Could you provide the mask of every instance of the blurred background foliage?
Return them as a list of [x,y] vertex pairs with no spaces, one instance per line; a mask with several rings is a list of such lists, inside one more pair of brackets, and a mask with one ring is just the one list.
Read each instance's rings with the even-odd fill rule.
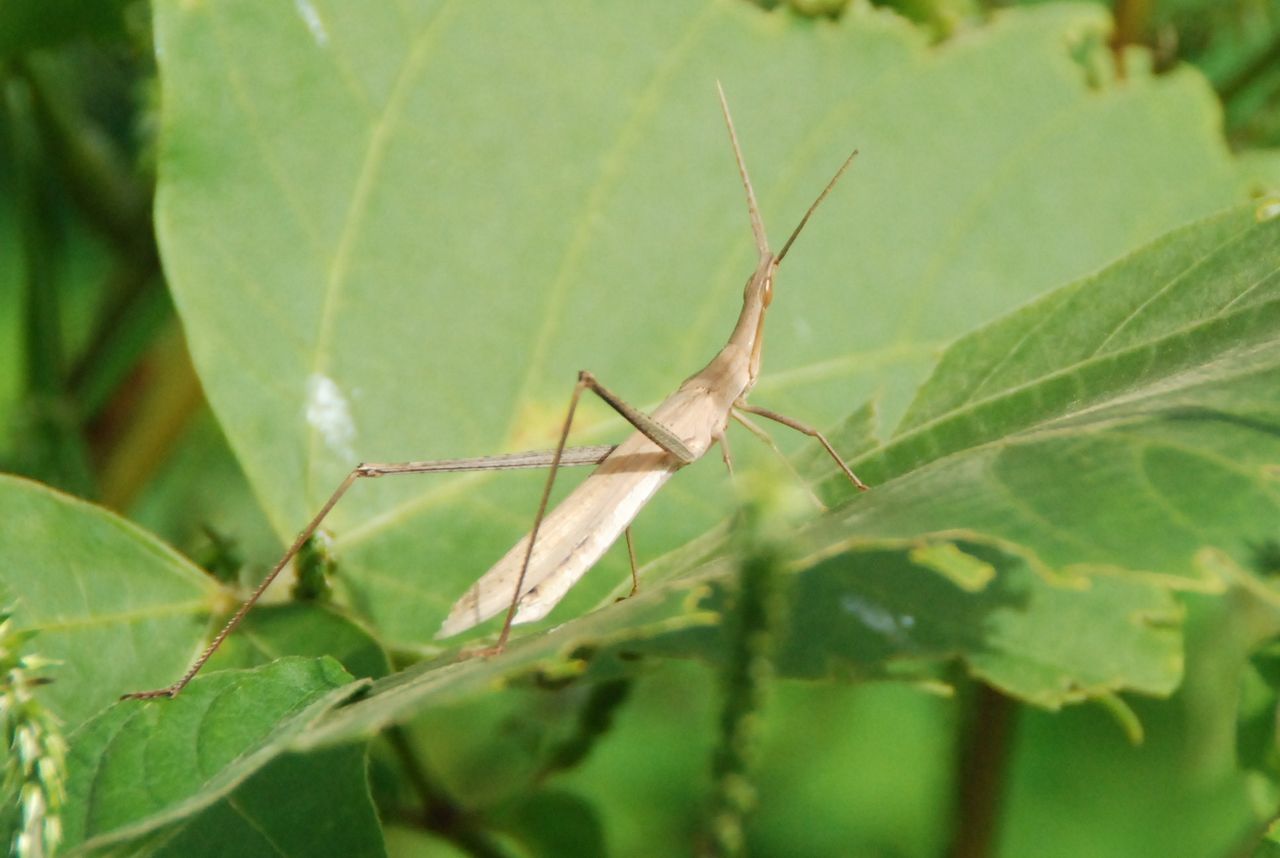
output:
[[[1151,51],[1157,69],[1166,70],[1179,63],[1191,63],[1204,73],[1223,102],[1227,140],[1238,149],[1275,146],[1280,140],[1277,108],[1280,96],[1280,3],[1272,0],[1097,0],[1098,4],[1110,9],[1115,20],[1112,48],[1119,57],[1127,46],[1141,46]],[[955,36],[966,27],[976,26],[996,10],[1013,6],[1042,4],[1053,0],[876,0],[876,5],[891,7],[926,28],[939,40]],[[850,0],[792,0],[787,4],[806,14],[837,16]],[[766,8],[785,4],[759,0]]]
[[[278,546],[204,401],[168,296],[151,223],[157,87],[148,4],[126,0],[10,0],[0,7],[0,69],[4,78],[0,144],[0,467],[109,506],[154,531],[206,568],[236,575],[243,556],[271,557]],[[1235,696],[1234,664],[1249,643],[1225,622],[1231,608],[1218,600],[1190,598],[1187,682],[1172,703],[1137,701],[1148,741],[1136,748],[1100,706],[1057,713],[1020,711],[1001,854],[1028,855],[1017,844],[1046,844],[1040,855],[1244,855],[1252,822],[1275,802],[1269,788],[1241,773],[1234,763],[1235,722],[1216,701]],[[905,687],[840,688],[788,683],[777,690],[764,726],[760,815],[751,836],[758,854],[808,854],[924,855],[942,852],[956,730],[980,688],[963,687],[959,700],[938,699]],[[1158,70],[1188,62],[1201,70],[1221,99],[1226,140],[1238,152],[1280,145],[1280,0],[1114,0],[1114,53],[1120,68],[1129,49],[1147,49]],[[704,667],[679,664],[642,682],[618,717],[615,736],[563,782],[581,794],[624,770],[631,780],[601,797],[600,814],[623,820],[611,836],[633,847],[647,838],[632,803],[652,802],[673,784],[705,781],[708,737],[677,736],[680,724],[709,720],[709,698],[688,693],[710,681]],[[580,702],[527,692],[491,706],[434,714],[415,727],[457,758],[509,761],[561,737],[561,719]],[[1014,0],[883,0],[939,41],[957,38]],[[406,826],[392,831],[391,846],[401,854],[434,854],[430,840]],[[373,771],[376,797],[393,806],[400,788],[377,752]],[[836,0],[791,0],[800,15],[838,16],[847,3]],[[468,799],[494,787],[483,764],[461,790]],[[695,828],[696,809],[679,806],[686,789],[678,789],[665,812]],[[1172,818],[1195,823],[1165,827]]]
[[258,514],[240,472],[203,400],[163,278],[152,223],[155,127],[158,94],[147,3],[118,2],[95,4],[24,2],[6,4],[0,23],[0,57],[5,72],[4,157],[0,162],[0,230],[7,249],[0,257],[0,458],[5,471],[30,477],[123,512],[158,532],[204,565],[220,565],[219,554],[230,546],[219,534],[235,533],[239,543],[273,552],[275,541]]

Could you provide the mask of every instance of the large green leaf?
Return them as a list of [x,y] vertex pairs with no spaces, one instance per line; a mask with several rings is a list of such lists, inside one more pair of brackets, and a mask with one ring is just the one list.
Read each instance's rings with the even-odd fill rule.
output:
[[[742,199],[715,101],[714,80],[725,83],[763,211],[778,241],[853,145],[863,154],[785,262],[756,400],[820,425],[833,422],[874,393],[893,422],[946,341],[1051,286],[1082,275],[1163,230],[1241,199],[1245,185],[1216,132],[1217,109],[1202,79],[1186,70],[1155,78],[1132,66],[1123,84],[1099,75],[1107,19],[1096,7],[1056,6],[1010,14],[939,49],[898,18],[857,5],[839,23],[807,21],[728,0],[634,4],[410,2],[369,7],[335,3],[157,3],[155,8],[164,100],[157,220],[165,264],[205,389],[274,526],[283,538],[302,525],[353,462],[483,454],[550,442],[577,369],[589,368],[633,403],[651,405],[708,357],[728,331],[752,259]],[[330,520],[349,598],[392,642],[427,642],[450,602],[530,524],[538,476],[391,479],[357,487]],[[639,551],[648,558],[704,530],[733,504],[719,468],[708,464],[681,475],[638,523]],[[591,403],[576,435],[584,441],[618,437],[621,422]],[[625,559],[608,558],[564,615],[624,575]]]
[[[0,476],[0,595],[13,609],[16,628],[33,634],[25,648],[53,662],[43,673],[53,681],[36,689],[38,698],[72,731],[68,762],[69,800],[63,821],[70,847],[100,835],[109,840],[151,834],[155,851],[192,855],[191,841],[206,823],[226,829],[229,806],[213,804],[239,786],[232,814],[258,819],[248,827],[264,832],[263,819],[285,820],[270,834],[277,847],[294,844],[285,854],[310,855],[322,828],[301,826],[269,795],[303,779],[323,778],[333,785],[317,799],[335,803],[319,814],[325,820],[342,820],[342,831],[357,842],[382,849],[366,788],[363,806],[342,791],[353,777],[363,790],[363,749],[335,749],[319,755],[277,760],[291,736],[326,708],[354,693],[358,686],[334,688],[350,679],[331,662],[285,662],[249,682],[229,673],[212,674],[210,684],[195,683],[178,701],[119,703],[85,723],[86,719],[125,692],[163,685],[176,678],[204,644],[210,612],[231,602],[217,583],[142,530],[104,510],[26,480]],[[385,673],[385,655],[351,623],[307,605],[264,610],[219,662],[250,662],[294,651],[312,652],[340,641],[344,659],[362,673]],[[305,791],[297,813],[317,814],[313,792]],[[167,755],[175,748],[203,755],[195,761]],[[238,693],[242,704],[228,705]]]
[[[23,479],[0,476],[0,514],[7,525],[0,534],[0,599],[13,608],[16,629],[34,633],[26,649],[54,662],[47,671],[51,682],[39,689],[39,698],[71,729],[126,692],[167,685],[177,678],[203,647],[210,632],[209,616],[234,606],[235,596],[152,536],[108,511]],[[355,676],[380,676],[387,671],[387,658],[367,632],[323,605],[265,606],[254,612],[212,663],[212,667],[248,666],[285,655],[333,655]]]
[[17,627],[38,632],[28,646],[43,657],[57,660],[49,673],[53,682],[39,690],[41,698],[71,729],[124,692],[170,683],[197,653],[212,610],[221,603],[217,583],[167,547],[132,524],[97,507],[25,480],[0,476],[0,578],[0,598],[12,603]]
[[[178,699],[152,702],[122,701],[85,724],[71,739],[68,813],[64,815],[65,843],[70,847],[92,848],[150,834],[207,808],[243,784],[286,749],[289,741],[325,712],[359,689],[335,661],[290,658],[254,671],[222,671],[197,679]],[[244,803],[233,803],[222,812],[272,821],[266,829],[298,823],[288,814],[272,814],[270,796],[263,795]],[[344,810],[354,823],[362,812],[365,834],[370,830],[372,808],[366,793],[363,808],[358,803]],[[363,780],[362,764],[353,771],[349,765],[329,774],[337,790],[343,778]],[[314,831],[330,830],[331,817],[311,824]],[[188,836],[171,828],[167,837]],[[257,795],[264,787],[248,788],[249,795]],[[305,790],[308,795],[323,795],[325,790]]]
[[187,858],[227,855],[229,843],[236,856],[296,856],[302,858],[319,855],[368,856],[375,858],[386,854],[380,824],[368,790],[364,747],[346,746],[304,755],[284,755],[269,764],[226,797],[195,816],[153,835],[153,846],[144,853]]

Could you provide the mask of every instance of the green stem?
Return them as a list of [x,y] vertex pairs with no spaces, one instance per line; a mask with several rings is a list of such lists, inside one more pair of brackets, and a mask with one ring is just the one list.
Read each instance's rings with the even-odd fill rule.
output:
[[117,147],[111,137],[82,111],[53,74],[38,61],[31,60],[19,64],[18,71],[30,89],[35,118],[39,123],[51,162],[56,165],[68,193],[91,225],[118,246],[122,253],[135,254],[151,236],[151,202],[153,187],[149,180],[140,181],[131,168],[132,158]]
[[[87,421],[97,419],[119,393],[122,386],[148,353],[156,348],[157,341],[174,315],[171,301],[160,277],[158,261],[149,268],[140,267],[135,260],[121,261],[106,290],[110,296],[107,307],[97,315],[93,332],[82,353],[73,361],[68,377],[68,387],[79,403]],[[151,285],[141,282],[149,277]]]
[[61,257],[56,224],[48,196],[48,173],[30,88],[21,77],[8,73],[4,79],[4,103],[14,175],[14,201],[23,265],[22,283],[24,310],[22,329],[25,411],[14,440],[20,454],[7,466],[80,495],[94,493],[86,451],[80,432],[80,414],[67,396],[57,274],[52,261]]
[[579,712],[577,728],[572,736],[555,747],[548,756],[548,761],[538,773],[537,780],[541,781],[552,775],[572,768],[581,763],[612,726],[613,718],[618,709],[628,698],[633,683],[629,678],[603,681],[592,687],[588,697]]
[[724,618],[727,649],[724,671],[724,701],[720,718],[720,738],[712,758],[714,782],[706,853],[715,856],[738,856],[746,853],[746,819],[756,806],[756,791],[752,778],[761,713],[772,671],[773,622],[778,608],[777,580],[781,563],[776,545],[761,535],[761,517],[774,511],[763,511],[759,505],[748,505],[744,510],[742,531],[746,550],[742,560],[736,603]]
[[50,261],[58,257],[50,223],[52,218],[45,192],[47,179],[46,166],[41,156],[41,143],[34,118],[31,89],[20,77],[10,77],[6,83],[6,105],[11,133],[11,144],[14,169],[14,197],[22,246],[25,308],[24,319],[27,391],[35,396],[57,396],[61,394],[63,381],[61,329],[56,282]]
[[1274,72],[1280,60],[1280,35],[1279,33],[1263,51],[1216,87],[1223,104],[1228,104],[1260,79]]
[[508,854],[493,837],[477,824],[474,817],[430,773],[420,759],[403,728],[394,725],[386,731],[385,736],[391,748],[399,760],[405,776],[421,801],[421,809],[417,817],[419,824],[476,858],[508,858]]
[[106,285],[106,308],[97,315],[89,343],[68,374],[68,389],[76,393],[86,418],[96,415],[145,351],[172,311],[161,275],[160,263],[151,218],[152,181],[130,170],[131,159],[115,145],[110,136],[90,120],[58,83],[58,77],[34,60],[18,67],[31,95],[33,114],[62,185],[88,223],[115,246],[116,270]]

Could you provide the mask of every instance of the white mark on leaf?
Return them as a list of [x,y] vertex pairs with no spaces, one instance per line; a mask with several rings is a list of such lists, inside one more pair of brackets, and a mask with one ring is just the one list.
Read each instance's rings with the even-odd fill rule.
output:
[[328,449],[333,453],[348,461],[356,459],[353,446],[356,436],[356,430],[347,399],[333,380],[321,374],[312,374],[307,381],[307,395],[306,420],[320,435]]
[[858,596],[846,595],[841,599],[841,607],[847,612],[852,614],[868,628],[880,634],[891,642],[898,644],[905,644],[909,642],[908,634],[915,624],[915,617],[906,614],[899,616],[883,607]]
[[318,11],[309,0],[295,0],[295,7],[310,31],[317,45],[323,47],[328,44],[329,36]]

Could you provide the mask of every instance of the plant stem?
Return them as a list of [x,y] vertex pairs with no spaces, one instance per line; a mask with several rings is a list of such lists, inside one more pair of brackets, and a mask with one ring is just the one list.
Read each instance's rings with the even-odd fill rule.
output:
[[171,319],[167,330],[152,343],[148,352],[129,377],[129,383],[121,385],[92,427],[90,441],[99,456],[99,482],[102,502],[111,508],[125,509],[148,482],[181,439],[205,400],[177,322]]
[[28,393],[37,396],[57,396],[61,394],[63,380],[61,330],[57,288],[51,261],[58,257],[46,193],[47,171],[41,152],[41,142],[34,118],[32,90],[24,80],[15,76],[6,81],[6,104],[11,132],[12,157],[16,167],[14,174],[16,206],[22,243],[25,292],[25,360]]
[[1118,77],[1122,80],[1126,77],[1124,50],[1126,46],[1143,44],[1152,6],[1150,0],[1114,0],[1113,11],[1115,26],[1111,41],[1111,48]]
[[153,189],[150,180],[141,180],[130,167],[131,160],[99,125],[88,118],[49,69],[49,64],[27,59],[18,66],[18,72],[30,89],[34,113],[51,158],[68,193],[86,219],[99,233],[113,242],[121,253],[136,254],[140,245],[151,241],[151,200]]
[[550,776],[577,766],[587,757],[596,744],[611,728],[615,712],[628,698],[632,685],[632,679],[615,679],[600,682],[593,687],[578,714],[578,723],[575,733],[552,750],[546,762],[537,775],[537,780],[541,781]]
[[52,262],[60,258],[62,250],[49,198],[48,173],[30,85],[19,75],[6,74],[3,80],[4,113],[7,121],[14,178],[14,198],[21,244],[24,315],[21,328],[25,403],[16,444],[22,452],[7,467],[78,494],[93,494],[87,454],[80,435],[80,415],[67,395],[59,300],[59,282]]
[[85,439],[93,459],[99,464],[101,497],[108,506],[125,508],[177,444],[205,400],[173,319],[173,309],[164,285],[151,217],[153,181],[149,174],[132,168],[132,157],[93,121],[61,83],[54,66],[32,60],[20,68],[31,94],[33,113],[62,185],[85,219],[114,246],[115,268],[104,287],[106,298],[86,347],[72,365],[64,383],[68,397],[77,403],[80,419],[88,426]]
[[1228,104],[1259,79],[1275,71],[1276,65],[1280,60],[1280,35],[1277,35],[1265,49],[1233,74],[1218,85],[1217,90],[1220,98],[1224,104]]
[[105,285],[105,307],[98,313],[89,342],[69,371],[67,386],[76,396],[86,420],[92,419],[152,342],[159,329],[172,313],[161,274],[159,256],[151,221],[153,185],[150,177],[130,169],[130,158],[76,103],[45,65],[31,60],[18,68],[30,92],[33,113],[61,184],[88,224],[114,245],[116,269]]
[[1017,712],[1015,702],[983,683],[976,683],[958,746],[959,757],[957,766],[955,824],[949,858],[985,858],[993,853],[998,843],[998,827],[1007,769]]
[[420,759],[402,727],[394,726],[386,730],[385,737],[401,764],[405,776],[421,801],[421,809],[417,819],[424,828],[447,840],[465,852],[478,858],[509,858],[497,841],[475,823],[473,815],[453,798],[446,788],[432,776]]
[[723,670],[724,700],[720,717],[719,741],[711,759],[715,784],[704,853],[714,856],[737,856],[746,854],[746,820],[758,801],[752,777],[762,709],[772,674],[773,629],[779,609],[778,579],[781,561],[777,544],[770,538],[768,516],[783,518],[776,510],[763,503],[749,503],[743,510],[741,531],[743,547],[736,600],[724,617],[727,654]]

